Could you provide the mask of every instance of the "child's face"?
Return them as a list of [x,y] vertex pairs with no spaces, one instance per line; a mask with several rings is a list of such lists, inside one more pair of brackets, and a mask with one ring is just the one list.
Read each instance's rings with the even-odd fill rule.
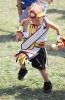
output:
[[43,21],[43,17],[39,17],[35,18],[30,18],[33,25],[34,24],[38,26],[40,26],[41,25]]
[[29,15],[29,16],[31,20],[32,24],[34,24],[38,26],[40,26],[42,23],[44,18],[41,14],[43,13],[36,13],[33,11],[31,11]]

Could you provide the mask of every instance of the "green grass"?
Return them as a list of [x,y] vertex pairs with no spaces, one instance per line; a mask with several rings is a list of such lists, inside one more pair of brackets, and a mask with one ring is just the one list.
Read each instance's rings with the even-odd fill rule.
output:
[[[50,80],[51,80],[53,85],[53,89],[52,93],[48,94],[44,94],[42,90],[43,85],[43,81],[41,76],[39,72],[35,69],[31,67],[30,63],[27,64],[28,73],[27,74],[24,79],[25,80],[19,81],[17,78],[17,76],[19,68],[19,64],[17,62],[16,64],[15,58],[14,56],[16,52],[20,49],[20,46],[21,42],[17,43],[15,40],[16,30],[17,25],[18,27],[18,16],[16,6],[16,1],[14,0],[0,0],[0,100],[65,100],[65,51],[48,51],[48,55],[49,65],[48,69]],[[48,11],[48,18],[61,27],[62,31],[62,32],[65,36],[65,0],[54,0],[53,4],[50,5]],[[51,41],[55,41],[56,37],[55,32],[52,31],[54,30],[49,30],[50,35],[49,33],[48,37]]]

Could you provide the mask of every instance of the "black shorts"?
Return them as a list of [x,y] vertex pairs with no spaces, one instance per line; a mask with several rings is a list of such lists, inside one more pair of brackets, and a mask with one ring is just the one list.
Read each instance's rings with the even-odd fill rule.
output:
[[39,51],[39,54],[30,60],[32,65],[32,67],[42,70],[43,69],[45,69],[46,59],[46,53],[45,48],[41,48]]

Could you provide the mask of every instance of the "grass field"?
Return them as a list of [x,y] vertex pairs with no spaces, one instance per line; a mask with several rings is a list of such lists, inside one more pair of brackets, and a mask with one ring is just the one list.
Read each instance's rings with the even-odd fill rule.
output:
[[[48,69],[49,73],[50,80],[51,80],[53,85],[53,89],[51,93],[49,94],[44,94],[42,90],[43,85],[43,81],[41,76],[38,70],[32,68],[29,62],[27,65],[28,72],[24,80],[20,81],[17,78],[17,73],[18,75],[19,66],[17,62],[16,64],[15,58],[14,56],[16,52],[20,49],[20,46],[21,42],[17,43],[15,40],[16,30],[17,25],[18,27],[18,16],[16,7],[16,3],[15,0],[0,0],[0,100],[65,100],[65,51],[48,51],[48,55],[49,65]],[[53,21],[53,22],[58,24],[61,27],[62,31],[62,32],[65,36],[65,0],[54,0],[54,1],[49,7],[47,14],[48,14],[48,18]],[[49,33],[48,37],[51,41],[55,41],[56,37],[55,32],[52,31],[54,30],[49,30],[50,35]]]

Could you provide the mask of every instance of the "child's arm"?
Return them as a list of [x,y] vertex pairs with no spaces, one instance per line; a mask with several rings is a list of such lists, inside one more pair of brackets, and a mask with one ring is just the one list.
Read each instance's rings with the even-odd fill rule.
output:
[[24,36],[25,38],[24,32],[27,32],[28,25],[30,22],[29,18],[26,19],[25,18],[22,22],[21,20],[19,27],[17,31],[16,37],[16,41],[20,41]]
[[52,48],[54,49],[63,48],[65,47],[65,38],[62,34],[61,30],[59,26],[50,21],[46,20],[48,28],[52,28],[53,29],[56,31],[58,36],[57,37],[58,39],[56,44],[52,44]]
[[60,27],[47,19],[46,18],[46,22],[49,29],[50,28],[54,29],[57,33],[57,35],[62,35],[62,33]]

